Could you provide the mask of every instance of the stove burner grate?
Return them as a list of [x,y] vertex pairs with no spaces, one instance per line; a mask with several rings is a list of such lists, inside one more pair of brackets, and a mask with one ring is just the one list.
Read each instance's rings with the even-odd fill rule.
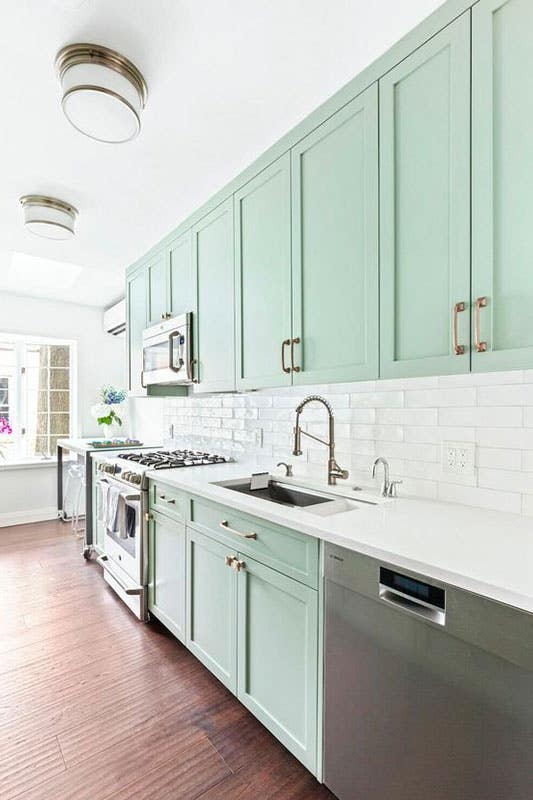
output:
[[190,450],[181,450],[173,451],[163,450],[149,453],[141,453],[129,452],[119,453],[118,457],[125,460],[137,463],[142,466],[156,470],[225,463],[231,460],[224,456],[209,453]]

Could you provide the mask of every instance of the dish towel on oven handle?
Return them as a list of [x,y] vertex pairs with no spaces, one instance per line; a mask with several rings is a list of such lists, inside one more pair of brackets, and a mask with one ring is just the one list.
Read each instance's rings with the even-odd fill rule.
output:
[[120,515],[119,502],[121,494],[120,488],[110,485],[108,489],[107,496],[105,523],[106,529],[112,534],[119,535],[120,519]]
[[137,535],[138,522],[140,515],[140,499],[131,499],[126,496],[125,499],[125,528],[128,537],[133,538]]
[[108,483],[104,481],[98,481],[96,485],[97,487],[97,521],[105,524],[107,519],[107,503],[109,488],[110,488]]

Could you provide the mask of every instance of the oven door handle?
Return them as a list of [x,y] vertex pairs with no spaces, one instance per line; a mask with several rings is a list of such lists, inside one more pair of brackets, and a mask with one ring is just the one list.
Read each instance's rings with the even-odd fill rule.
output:
[[108,566],[106,562],[110,559],[105,555],[103,556],[99,556],[96,560],[99,565],[100,566],[111,575],[111,576],[119,585],[122,590],[128,595],[140,595],[144,592],[142,587],[132,589],[127,587],[113,572]]

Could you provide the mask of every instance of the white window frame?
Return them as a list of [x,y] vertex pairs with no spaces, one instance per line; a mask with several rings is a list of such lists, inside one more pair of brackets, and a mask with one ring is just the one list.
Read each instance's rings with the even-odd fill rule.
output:
[[26,370],[25,355],[27,346],[38,345],[68,346],[70,353],[70,370],[69,402],[70,438],[76,438],[78,429],[78,398],[77,394],[78,378],[77,341],[72,339],[64,339],[60,338],[8,333],[0,331],[0,341],[15,345],[15,374],[13,382],[14,392],[14,399],[10,406],[10,423],[13,429],[16,445],[11,452],[8,458],[0,459],[0,467],[8,468],[17,465],[35,463],[51,463],[57,460],[57,454],[53,453],[49,456],[27,456],[23,431],[29,428],[27,416]]

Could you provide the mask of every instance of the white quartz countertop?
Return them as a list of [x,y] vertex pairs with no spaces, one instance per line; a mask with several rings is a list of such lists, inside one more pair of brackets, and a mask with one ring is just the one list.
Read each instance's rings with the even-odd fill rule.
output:
[[120,444],[111,445],[107,447],[95,447],[92,443],[101,437],[95,436],[88,438],[78,438],[62,439],[58,440],[58,445],[64,449],[72,452],[83,453],[95,451],[99,452],[113,450],[129,449],[133,450],[137,449],[156,448],[161,445],[155,444],[143,444],[129,445],[124,442]]
[[[322,517],[305,509],[285,506],[237,492],[212,484],[222,481],[249,478],[252,472],[264,471],[264,467],[242,462],[166,471],[148,471],[148,477],[190,493],[230,506],[235,509],[361,553],[533,613],[533,518],[519,515],[421,499],[400,498],[382,501],[375,505],[359,502],[356,509],[332,516]],[[283,482],[341,495],[350,499],[382,500],[376,494],[352,491],[350,481],[333,488],[298,476],[288,480],[275,470],[272,475]]]

